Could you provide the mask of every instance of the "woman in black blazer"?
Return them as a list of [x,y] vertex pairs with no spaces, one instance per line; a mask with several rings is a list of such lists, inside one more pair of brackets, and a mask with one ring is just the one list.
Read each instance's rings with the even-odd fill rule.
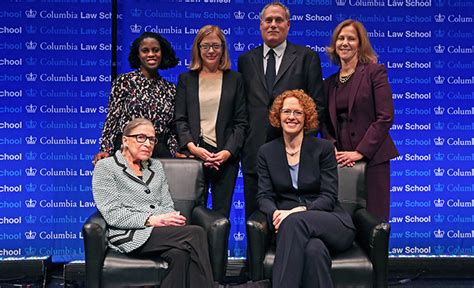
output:
[[293,90],[285,92],[276,98],[270,111],[270,122],[273,127],[282,128],[283,136],[260,147],[258,158],[258,189],[257,200],[260,208],[267,216],[269,225],[276,233],[276,251],[273,269],[272,287],[333,287],[331,276],[331,252],[339,252],[349,248],[355,236],[355,230],[351,218],[339,204],[337,196],[338,183],[337,164],[333,145],[329,141],[317,138],[313,135],[305,135],[305,130],[317,129],[317,115],[315,102],[302,90]]
[[[239,166],[239,152],[243,144],[247,122],[242,76],[238,73],[230,70],[231,63],[224,34],[218,26],[206,25],[200,29],[193,43],[190,70],[180,75],[177,90],[175,113],[175,120],[179,143],[180,152],[190,157],[200,158],[204,163],[206,185],[211,188],[213,209],[229,218],[232,197]],[[207,203],[207,192],[203,202]]]

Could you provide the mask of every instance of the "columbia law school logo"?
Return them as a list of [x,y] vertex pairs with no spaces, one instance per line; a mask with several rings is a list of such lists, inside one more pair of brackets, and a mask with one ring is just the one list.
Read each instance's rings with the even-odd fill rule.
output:
[[142,26],[136,23],[132,25],[130,25],[130,29],[132,33],[140,33],[142,28]]
[[26,17],[29,18],[36,18],[37,14],[37,11],[32,9],[28,9],[30,10],[26,10],[25,13]]
[[31,230],[28,231],[24,233],[27,240],[34,240],[36,237],[37,233]]
[[35,208],[37,204],[37,201],[32,199],[31,197],[30,199],[29,199],[25,201],[25,206],[26,204],[27,208]]

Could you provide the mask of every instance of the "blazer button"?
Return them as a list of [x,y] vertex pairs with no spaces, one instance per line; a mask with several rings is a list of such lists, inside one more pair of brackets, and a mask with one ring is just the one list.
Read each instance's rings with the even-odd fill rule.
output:
[[144,192],[147,194],[149,194],[151,191],[148,189],[147,188]]
[[352,131],[351,136],[354,137],[355,135],[354,131],[353,133]]
[[155,209],[155,205],[150,205],[150,208]]

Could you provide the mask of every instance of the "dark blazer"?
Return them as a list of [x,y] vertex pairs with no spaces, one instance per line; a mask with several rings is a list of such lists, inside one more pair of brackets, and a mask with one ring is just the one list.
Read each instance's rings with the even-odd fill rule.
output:
[[245,173],[256,173],[256,161],[258,148],[264,143],[281,136],[281,132],[272,127],[269,123],[268,116],[268,112],[275,98],[283,92],[287,90],[298,89],[303,89],[317,103],[319,116],[323,116],[325,107],[323,92],[323,86],[320,59],[317,53],[306,47],[300,46],[287,42],[287,46],[276,78],[272,94],[270,95],[267,91],[263,63],[263,46],[258,47],[243,54],[239,57],[238,64],[239,71],[243,75],[245,86],[247,106],[249,117],[249,134],[244,145],[242,156],[242,167]]
[[258,160],[258,189],[257,200],[260,208],[267,216],[267,220],[271,226],[273,212],[280,209],[287,210],[299,206],[306,206],[308,210],[315,210],[326,211],[334,214],[346,227],[354,229],[351,217],[343,209],[338,200],[338,175],[334,147],[329,141],[309,135],[304,137],[301,149],[298,178],[298,190],[293,187],[285,150],[283,138],[279,138],[265,144],[259,149]]
[[[348,126],[351,133],[351,140],[353,147],[367,158],[368,165],[371,166],[385,162],[397,156],[398,152],[389,133],[391,127],[394,119],[394,108],[391,89],[388,81],[387,72],[384,66],[380,64],[360,64],[357,67],[350,84],[349,107],[348,115],[349,121]],[[323,123],[321,131],[323,137],[329,140],[338,148],[338,140],[337,129],[336,92],[338,83],[337,73],[324,80],[324,90],[327,97],[328,111],[326,115],[326,119]]]
[[[238,154],[243,144],[248,123],[245,102],[243,81],[239,72],[228,70],[223,72],[222,90],[216,124],[217,151],[227,150],[231,153],[233,157],[238,157]],[[182,152],[188,153],[186,145],[190,142],[198,144],[201,129],[200,127],[199,82],[199,72],[195,71],[191,71],[180,74],[178,82],[175,109],[175,122],[179,142],[179,146]]]

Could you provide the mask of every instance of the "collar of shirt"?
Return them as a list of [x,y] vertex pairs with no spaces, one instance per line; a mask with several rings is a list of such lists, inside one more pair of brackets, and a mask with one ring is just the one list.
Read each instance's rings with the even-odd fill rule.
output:
[[[277,58],[281,58],[283,55],[287,46],[287,42],[285,39],[285,41],[273,49]],[[265,60],[268,58],[268,53],[271,48],[264,43],[263,48],[263,56]]]

